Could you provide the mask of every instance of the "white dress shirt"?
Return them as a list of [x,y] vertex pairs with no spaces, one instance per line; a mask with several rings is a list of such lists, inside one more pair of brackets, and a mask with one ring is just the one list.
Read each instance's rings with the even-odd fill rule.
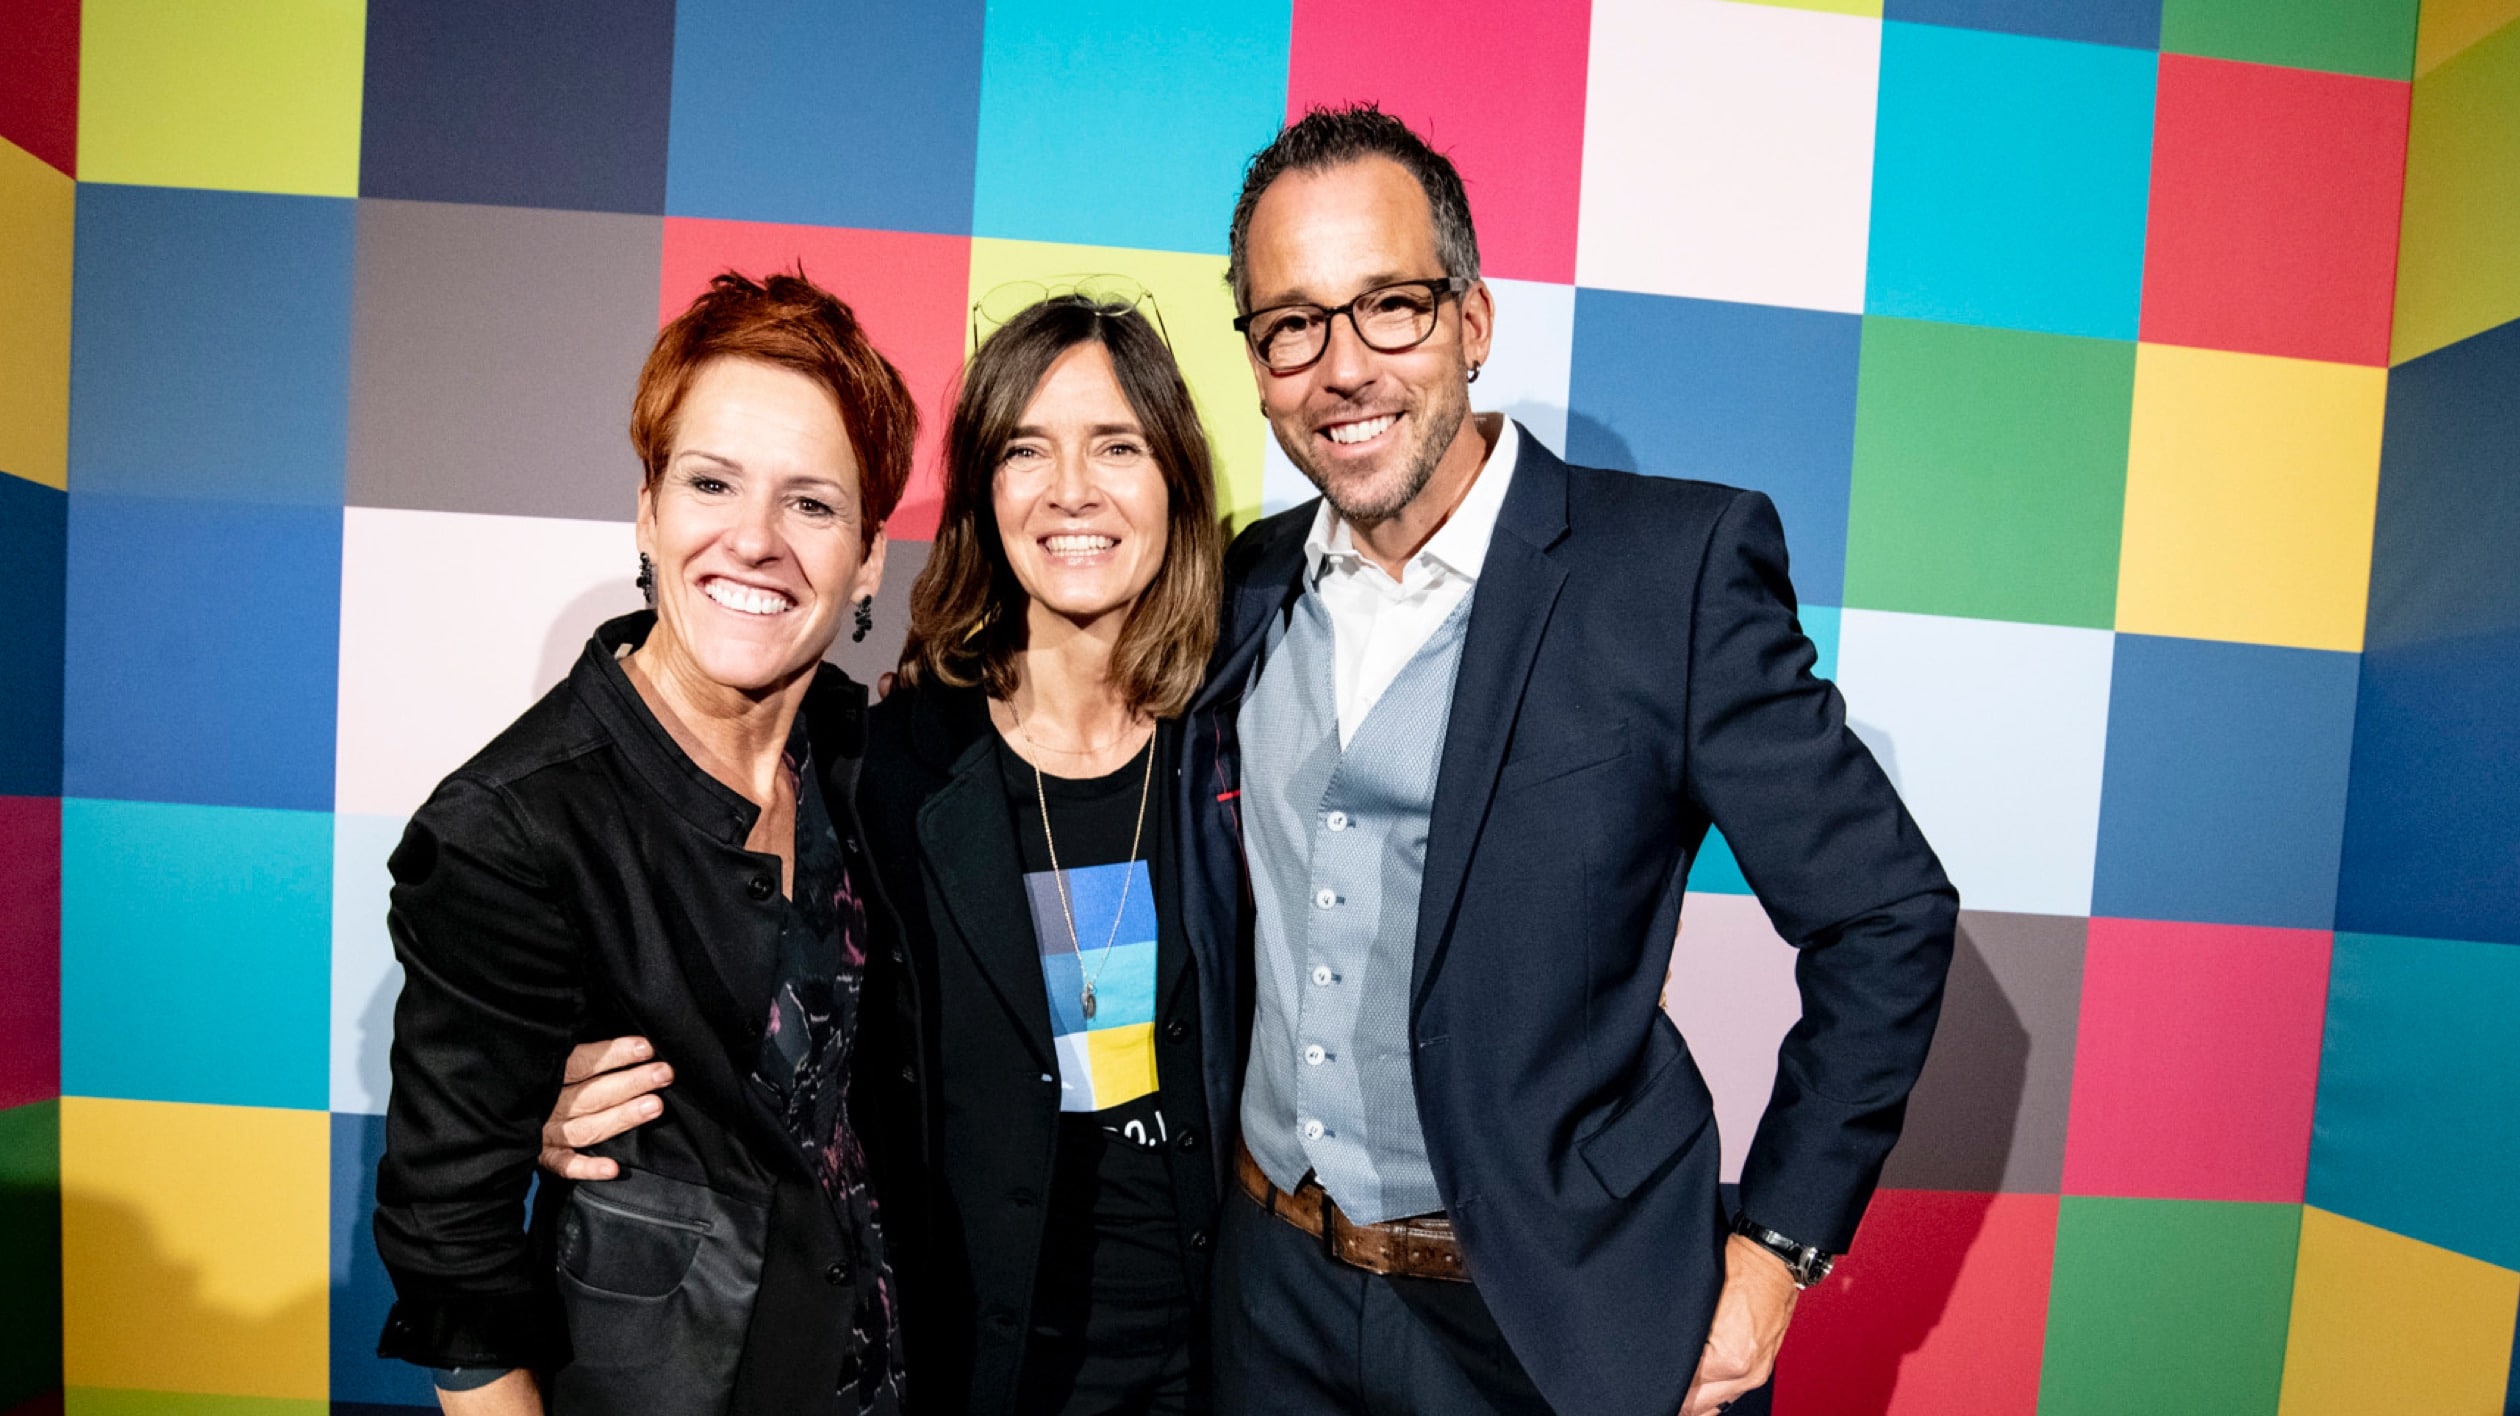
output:
[[1480,414],[1480,421],[1495,417],[1502,426],[1481,470],[1449,518],[1405,564],[1397,581],[1353,545],[1351,529],[1324,498],[1304,545],[1314,584],[1332,623],[1336,648],[1334,672],[1340,742],[1343,750],[1393,679],[1475,587],[1519,455],[1519,433],[1515,422],[1498,414]]

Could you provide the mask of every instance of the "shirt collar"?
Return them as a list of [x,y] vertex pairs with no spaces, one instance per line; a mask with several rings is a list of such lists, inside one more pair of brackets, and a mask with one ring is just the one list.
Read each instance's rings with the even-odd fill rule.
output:
[[[1478,414],[1479,418],[1497,417],[1502,427],[1478,475],[1452,514],[1411,560],[1411,567],[1425,561],[1471,581],[1477,580],[1519,456],[1519,428],[1513,419],[1500,414]],[[1306,563],[1317,577],[1329,559],[1361,559],[1353,546],[1351,529],[1324,497],[1319,503],[1305,542]]]

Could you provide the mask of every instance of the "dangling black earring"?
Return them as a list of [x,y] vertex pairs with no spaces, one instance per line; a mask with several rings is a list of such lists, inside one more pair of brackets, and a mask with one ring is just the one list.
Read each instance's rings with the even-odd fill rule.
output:
[[653,563],[643,551],[639,556],[639,572],[634,582],[637,588],[642,594],[647,605],[652,608],[655,603],[655,584]]
[[852,636],[853,642],[861,642],[865,640],[873,628],[872,601],[871,596],[861,598],[854,603],[854,628]]
[[1468,370],[1466,382],[1474,383],[1478,380],[1481,370],[1481,366],[1473,364]]

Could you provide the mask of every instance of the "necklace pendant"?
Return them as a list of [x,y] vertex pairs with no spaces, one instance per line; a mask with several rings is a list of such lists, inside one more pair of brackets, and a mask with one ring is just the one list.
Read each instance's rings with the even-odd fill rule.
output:
[[1095,988],[1090,982],[1082,988],[1081,1001],[1083,1018],[1091,1021],[1097,1013],[1097,1000]]

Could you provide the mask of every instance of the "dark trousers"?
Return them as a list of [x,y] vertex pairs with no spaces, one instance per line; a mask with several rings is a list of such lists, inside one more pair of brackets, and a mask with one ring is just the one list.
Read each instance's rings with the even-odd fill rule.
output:
[[1186,1416],[1207,1410],[1194,1352],[1205,1336],[1195,1331],[1192,1309],[1186,1298],[1135,1302],[1103,1294],[1071,1303],[1037,1298],[1034,1327],[1030,1330],[1015,1409],[1019,1416]]

